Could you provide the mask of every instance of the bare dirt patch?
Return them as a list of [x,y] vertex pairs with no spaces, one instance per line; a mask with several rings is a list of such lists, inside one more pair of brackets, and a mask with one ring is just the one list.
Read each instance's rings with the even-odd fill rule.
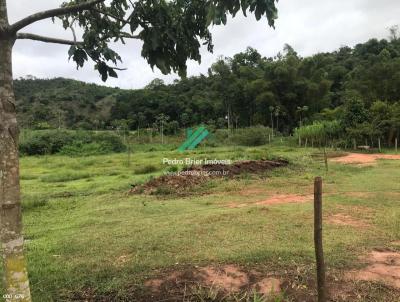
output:
[[226,206],[233,209],[236,208],[242,208],[247,207],[252,205],[252,203],[230,203]]
[[313,195],[307,195],[287,194],[275,194],[266,199],[251,203],[232,203],[228,204],[229,209],[230,208],[240,208],[249,206],[254,205],[264,206],[280,204],[297,203],[304,203],[312,200],[313,199]]
[[282,281],[280,279],[272,277],[268,277],[259,281],[251,286],[252,290],[259,293],[263,295],[268,295],[272,293],[279,293],[282,285]]
[[365,258],[363,260],[367,262],[368,266],[363,269],[359,270],[354,270],[346,273],[345,277],[349,280],[360,281],[370,281],[375,282],[382,283],[388,286],[400,289],[400,253],[392,251],[380,251],[376,250],[372,252]]
[[181,193],[186,191],[193,186],[199,185],[211,179],[224,177],[231,178],[244,174],[260,174],[266,171],[285,166],[289,163],[284,160],[271,161],[269,160],[253,160],[251,161],[239,161],[229,165],[216,164],[214,165],[204,165],[192,166],[181,171],[177,174],[160,176],[151,180],[145,184],[133,187],[129,192],[133,194],[138,193],[145,193],[149,194],[160,193]]
[[255,188],[245,188],[247,189],[240,190],[238,193],[239,195],[244,196],[249,196],[262,194],[267,192],[266,191],[265,189]]
[[119,256],[119,257],[115,259],[114,264],[117,267],[124,267],[131,259],[132,258],[131,255],[123,255]]
[[144,285],[149,288],[153,291],[156,292],[160,290],[162,286],[167,284],[168,283],[179,283],[180,279],[184,280],[184,277],[183,273],[177,272],[173,272],[162,278],[151,279],[146,281]]
[[370,165],[372,165],[376,164],[377,160],[380,159],[396,160],[400,160],[400,155],[378,154],[374,154],[352,153],[348,153],[347,155],[340,157],[330,159],[332,160],[330,161],[346,164]]
[[358,198],[367,198],[374,194],[374,192],[347,192],[343,194],[347,195],[346,196]]
[[[189,267],[168,271],[162,270],[158,272],[155,279],[147,279],[144,287],[135,281],[134,285],[122,288],[117,291],[112,290],[99,292],[92,288],[85,288],[72,292],[63,294],[63,301],[93,301],[104,302],[135,301],[139,302],[158,301],[185,301],[189,302],[200,301],[247,301],[254,291],[267,296],[265,301],[281,301],[281,293],[284,292],[285,301],[316,301],[316,283],[313,265],[287,267],[283,270],[275,267],[273,271],[268,267],[259,264],[253,269],[235,265],[209,266],[200,268],[196,267]],[[345,279],[341,270],[328,269],[327,280],[329,301],[344,302],[377,301],[398,302],[400,290],[381,283],[357,282],[350,282],[358,280],[350,274],[350,278]],[[236,292],[229,292],[218,287],[219,283],[229,289],[240,290]]]
[[330,224],[338,225],[343,226],[349,226],[357,228],[367,228],[371,226],[367,223],[363,221],[346,214],[338,213],[339,214],[334,214],[327,217],[326,221]]
[[257,202],[256,205],[272,205],[277,204],[296,203],[304,203],[313,199],[313,195],[306,195],[286,194],[276,194],[265,200]]
[[215,286],[223,289],[229,292],[236,292],[238,291],[249,283],[249,276],[239,268],[233,265],[227,265],[221,268],[207,267],[199,269],[200,276],[205,285],[210,287]]
[[267,295],[280,292],[282,283],[281,280],[273,276],[267,276],[258,272],[254,271],[249,272],[235,265],[225,265],[220,267],[210,266],[195,269],[189,272],[187,271],[179,272],[175,271],[161,278],[151,279],[145,282],[145,286],[155,293],[168,290],[168,287],[172,287],[185,284],[185,286],[194,284],[204,286],[210,288],[216,288],[226,293],[233,293],[251,289],[256,291],[262,294]]

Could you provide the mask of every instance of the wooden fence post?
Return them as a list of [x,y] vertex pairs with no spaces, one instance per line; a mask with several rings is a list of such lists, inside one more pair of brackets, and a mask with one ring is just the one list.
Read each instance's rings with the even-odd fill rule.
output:
[[382,139],[378,138],[378,142],[379,152],[383,151],[381,149],[381,140]]
[[395,150],[397,154],[398,151],[398,138],[395,138]]
[[130,168],[131,164],[131,144],[128,140],[128,151],[127,149],[128,153],[128,165]]
[[324,160],[326,172],[328,172],[329,168],[328,167],[328,158],[326,148],[324,145]]
[[326,302],[325,272],[325,267],[323,251],[322,232],[322,177],[316,177],[314,183],[314,239],[316,260],[317,276],[318,302]]

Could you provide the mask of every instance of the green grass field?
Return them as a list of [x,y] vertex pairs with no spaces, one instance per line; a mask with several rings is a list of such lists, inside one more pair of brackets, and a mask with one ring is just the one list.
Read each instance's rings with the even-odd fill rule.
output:
[[[390,243],[400,240],[400,161],[381,160],[371,168],[330,163],[328,173],[322,159],[312,156],[318,149],[300,149],[282,144],[249,148],[242,147],[205,148],[183,155],[171,150],[170,145],[163,148],[142,147],[131,155],[130,164],[126,154],[116,154],[84,157],[46,156],[21,158],[24,226],[31,284],[34,301],[86,301],[116,301],[134,301],[146,293],[143,280],[167,271],[185,269],[189,267],[224,264],[232,264],[274,272],[298,287],[282,295],[290,302],[303,295],[309,295],[309,301],[313,300],[314,284],[313,215],[313,202],[279,204],[264,206],[254,204],[276,194],[312,194],[314,176],[324,177],[324,217],[339,213],[365,221],[369,227],[324,224],[324,246],[329,279],[335,287],[342,285],[342,273],[347,269],[360,267],[358,257],[376,248],[397,248]],[[290,160],[290,166],[267,172],[263,175],[244,175],[240,178],[214,180],[193,190],[185,196],[167,195],[127,195],[132,184],[139,184],[171,168],[162,164],[162,158],[173,158],[182,156],[195,158],[252,159],[281,157]],[[360,301],[398,301],[398,292],[385,286],[357,283],[353,286],[360,294]],[[249,203],[244,207],[233,207],[237,204]]]

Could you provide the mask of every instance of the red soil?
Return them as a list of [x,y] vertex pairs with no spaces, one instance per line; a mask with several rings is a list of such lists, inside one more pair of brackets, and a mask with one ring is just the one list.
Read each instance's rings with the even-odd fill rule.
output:
[[270,205],[282,204],[293,203],[304,203],[313,199],[313,195],[307,195],[287,194],[275,194],[270,197],[264,200],[253,203],[232,203],[228,204],[228,207],[233,208],[240,208],[249,206],[254,205],[263,205],[261,206]]
[[154,292],[158,292],[163,290],[164,285],[173,285],[170,283],[181,284],[192,284],[194,283],[211,288],[217,288],[225,292],[230,293],[238,292],[244,289],[250,288],[262,294],[267,295],[280,292],[282,283],[279,279],[272,276],[263,276],[261,273],[252,271],[248,272],[235,265],[225,265],[221,267],[208,266],[196,269],[190,272],[190,273],[182,271],[175,271],[164,277],[156,279],[152,279],[145,282],[145,286],[152,290]]
[[346,164],[372,165],[375,164],[378,159],[399,160],[400,160],[400,155],[377,154],[370,154],[354,153],[350,153],[342,157],[339,157],[331,159],[331,161]]
[[365,259],[369,266],[361,270],[357,270],[351,271],[346,274],[346,278],[349,280],[356,280],[378,282],[382,283],[395,288],[400,289],[400,252],[384,251],[374,251],[369,254],[367,258]]
[[313,199],[313,195],[306,195],[286,194],[277,194],[265,200],[255,203],[258,205],[272,205],[276,204],[295,203],[303,203],[309,201]]

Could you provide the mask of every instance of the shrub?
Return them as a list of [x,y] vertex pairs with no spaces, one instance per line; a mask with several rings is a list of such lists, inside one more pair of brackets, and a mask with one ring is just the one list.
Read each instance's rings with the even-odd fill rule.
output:
[[207,127],[207,129],[211,132],[210,134],[203,143],[205,145],[203,146],[212,147],[216,147],[221,145],[223,146],[228,138],[228,130],[224,129],[218,129],[213,132],[212,130]]
[[50,153],[49,145],[47,141],[41,137],[35,136],[28,139],[30,140],[22,141],[20,142],[19,147],[21,154],[26,155],[41,155]]
[[92,142],[98,143],[102,146],[103,150],[107,150],[110,152],[121,152],[125,150],[126,148],[120,137],[112,133],[108,133],[107,132],[103,133],[95,134],[92,138]]
[[59,153],[67,155],[89,155],[104,154],[114,152],[122,152],[126,148],[120,137],[112,133],[102,133],[98,134],[87,131],[61,131],[49,130],[47,131],[38,131],[32,132],[29,136],[25,136],[21,141],[19,146],[21,154],[26,155],[39,155]]
[[83,154],[86,155],[90,155],[103,154],[108,153],[107,151],[103,149],[101,145],[97,143],[83,143],[79,141],[70,144],[65,146],[60,150],[60,154],[74,156],[78,156]]
[[48,130],[44,131],[39,131],[31,132],[29,136],[21,140],[19,147],[21,153],[27,155],[38,155],[51,154],[59,152],[64,145],[70,144],[73,140],[73,136],[70,132],[66,131],[55,131]]
[[300,137],[303,141],[307,139],[309,141],[314,141],[321,145],[326,143],[327,141],[331,141],[336,140],[339,138],[342,131],[342,128],[339,122],[335,120],[333,121],[317,121],[312,124],[303,126],[299,128],[296,128],[294,134],[297,139]]
[[236,144],[238,145],[249,146],[258,146],[266,144],[268,142],[269,136],[273,132],[271,132],[270,128],[260,126],[258,127],[253,127],[241,129],[236,130],[232,136],[231,137],[231,141]]

